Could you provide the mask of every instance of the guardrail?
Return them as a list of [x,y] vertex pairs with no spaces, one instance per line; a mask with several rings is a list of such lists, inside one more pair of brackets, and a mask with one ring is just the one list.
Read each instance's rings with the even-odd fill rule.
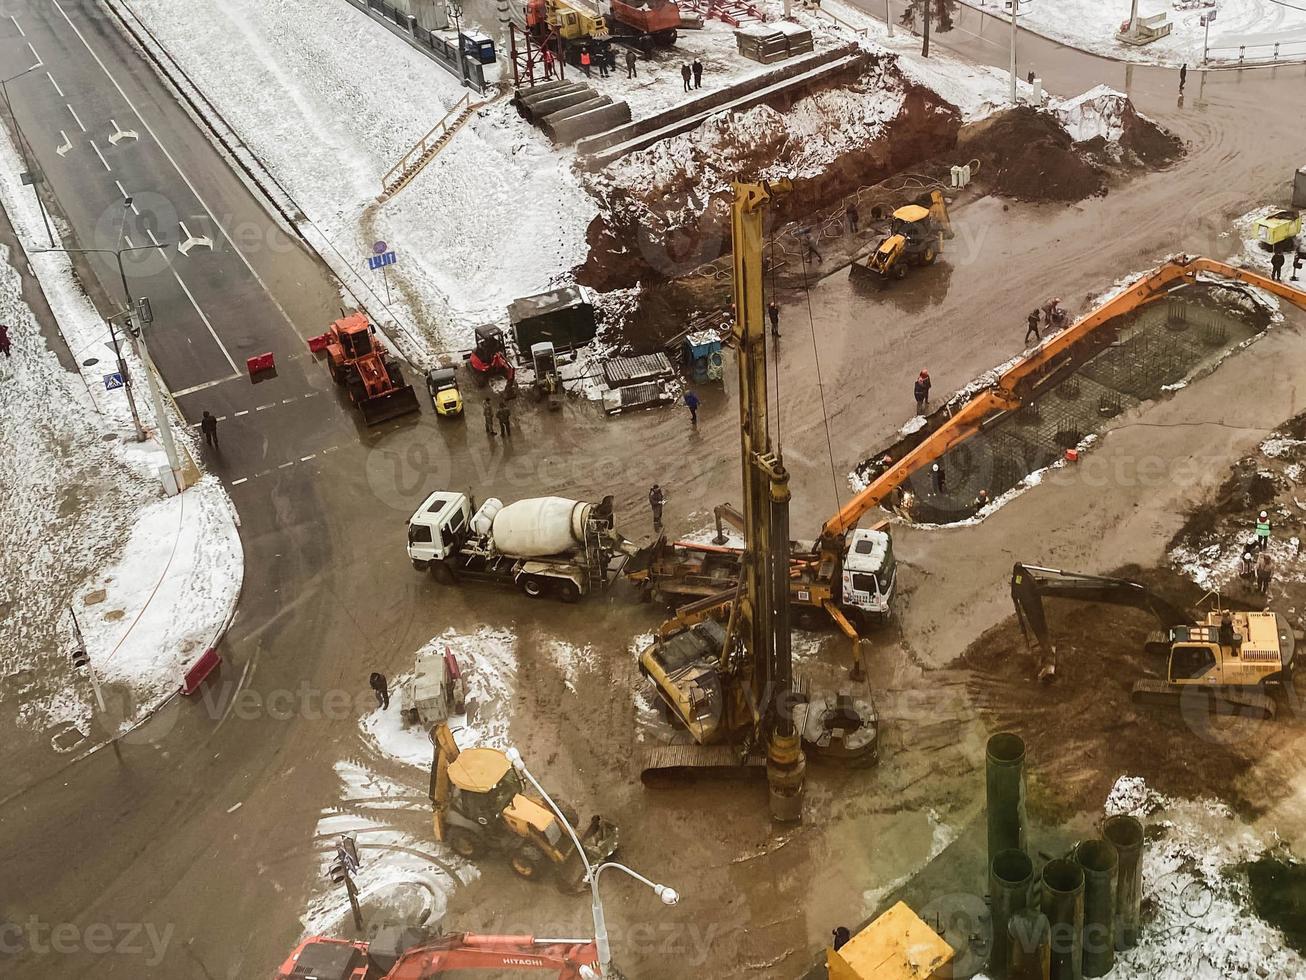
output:
[[440,141],[451,129],[453,124],[470,105],[470,93],[465,93],[448,111],[444,117],[410,149],[398,163],[387,172],[382,181],[383,188],[388,188],[395,177],[405,171],[415,160],[419,159],[429,151],[432,145]]
[[1265,65],[1283,62],[1295,62],[1306,61],[1306,40],[1271,42],[1252,44],[1211,46],[1204,50],[1204,64],[1231,65]]

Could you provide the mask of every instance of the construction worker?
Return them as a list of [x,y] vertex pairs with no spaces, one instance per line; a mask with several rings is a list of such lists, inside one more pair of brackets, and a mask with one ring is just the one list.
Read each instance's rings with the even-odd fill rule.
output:
[[835,952],[839,950],[850,941],[851,937],[850,931],[847,927],[839,926],[832,931],[832,947]]
[[554,66],[555,58],[553,52],[549,48],[545,48],[543,55],[543,61],[545,72],[545,79],[552,79],[554,75]]
[[976,514],[982,511],[990,502],[990,498],[987,489],[981,489],[977,495],[974,504]]
[[1282,277],[1282,269],[1285,262],[1285,257],[1282,252],[1275,251],[1271,259],[1271,267],[1272,279],[1276,281],[1281,281]]
[[666,495],[661,486],[655,483],[647,494],[652,514],[654,530],[661,530],[663,509],[666,502]]
[[914,385],[914,391],[917,414],[924,415],[928,404],[931,385],[931,380],[927,370],[922,369]]
[[378,704],[382,710],[387,710],[390,702],[390,697],[388,689],[388,682],[386,676],[379,672],[372,672],[369,679],[369,683],[375,694]]
[[693,86],[695,90],[701,87],[701,81],[703,70],[703,64],[696,58],[692,64]]
[[600,77],[607,78],[609,74],[610,55],[609,51],[600,50],[597,54],[597,59]]
[[1186,84],[1187,72],[1187,65],[1185,62],[1181,67],[1179,74],[1179,90],[1181,94],[1183,92]]
[[778,329],[779,311],[778,304],[772,299],[768,304],[767,311],[771,326],[771,335],[777,339],[781,336]]
[[486,434],[492,438],[495,434],[495,413],[491,401],[487,398],[484,403],[483,408],[483,415],[485,424]]
[[689,64],[687,63],[682,64],[681,72],[683,84],[683,90],[688,93],[691,89],[691,69]]
[[1036,343],[1041,342],[1041,337],[1039,329],[1040,317],[1040,310],[1036,308],[1031,312],[1027,318],[1027,331],[1024,338],[1025,345],[1028,346],[1030,334],[1032,333]]
[[583,72],[587,78],[591,77],[591,56],[588,47],[583,47],[580,56],[580,64]]
[[1222,612],[1221,619],[1218,630],[1218,637],[1220,645],[1231,648],[1235,646],[1237,639],[1234,629],[1230,611],[1226,610]]
[[1294,253],[1293,269],[1291,277],[1290,276],[1291,281],[1298,281],[1298,276],[1303,264],[1303,254],[1299,251]]
[[218,448],[217,427],[217,418],[211,415],[208,411],[203,411],[200,427],[204,437],[205,444],[214,448]]
[[845,212],[851,234],[854,235],[858,234],[859,228],[859,215],[855,202],[850,202]]
[[943,466],[942,462],[935,462],[931,468],[934,489],[934,493],[942,495],[946,492],[946,472]]
[[1268,518],[1268,513],[1264,510],[1260,511],[1258,520],[1255,526],[1255,530],[1257,545],[1261,552],[1265,552],[1267,548],[1271,533],[1271,525]]
[[1240,563],[1240,568],[1239,573],[1240,577],[1249,581],[1253,578],[1255,567],[1254,561],[1250,549],[1243,552]]
[[802,227],[799,232],[799,238],[801,243],[804,248],[804,261],[806,261],[812,256],[814,256],[818,264],[823,261],[821,254],[815,246],[810,227]]
[[1064,312],[1060,307],[1061,298],[1053,298],[1042,307],[1048,328],[1051,328],[1059,325],[1064,317]]
[[697,413],[700,402],[698,396],[691,390],[685,393],[684,398],[684,402],[691,415],[691,425],[696,427],[697,423]]
[[501,401],[496,413],[496,417],[499,425],[499,434],[505,438],[511,436],[511,418],[510,411],[506,403]]
[[1271,584],[1273,566],[1271,556],[1267,553],[1262,553],[1258,559],[1255,572],[1258,591],[1263,595],[1267,595]]
[[625,55],[625,59],[628,79],[637,77],[637,56],[634,50],[628,48]]

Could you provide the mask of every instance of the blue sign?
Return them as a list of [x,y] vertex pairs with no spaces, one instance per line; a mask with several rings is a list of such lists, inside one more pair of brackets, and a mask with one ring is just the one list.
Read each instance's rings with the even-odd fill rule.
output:
[[372,256],[368,258],[368,266],[370,270],[374,271],[383,267],[392,265],[397,263],[397,257],[395,251],[388,251],[382,254]]
[[124,380],[121,372],[114,372],[103,375],[104,388],[109,391],[124,387]]

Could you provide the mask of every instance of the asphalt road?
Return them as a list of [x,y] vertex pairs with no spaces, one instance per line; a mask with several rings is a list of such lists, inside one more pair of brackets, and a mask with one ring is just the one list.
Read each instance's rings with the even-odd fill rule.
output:
[[[612,687],[631,673],[625,643],[657,620],[622,593],[575,607],[537,606],[487,590],[445,590],[411,570],[402,552],[402,522],[424,490],[439,484],[516,497],[542,492],[615,493],[622,529],[637,535],[645,523],[644,492],[655,479],[672,489],[667,521],[674,528],[738,491],[733,385],[704,393],[703,425],[691,431],[682,412],[657,412],[604,421],[592,407],[569,402],[558,416],[522,408],[512,444],[486,442],[476,421],[437,422],[430,412],[369,431],[361,428],[303,349],[302,337],[320,330],[339,302],[334,283],[315,261],[288,241],[90,0],[35,0],[16,6],[17,25],[0,19],[0,67],[7,75],[27,67],[30,42],[49,69],[15,83],[11,95],[62,210],[82,243],[114,239],[123,186],[139,204],[149,192],[166,199],[152,225],[133,213],[126,234],[171,240],[174,222],[215,242],[161,268],[133,270],[133,293],[150,295],[157,318],[154,347],[163,375],[179,399],[190,418],[206,408],[223,418],[221,454],[211,458],[240,511],[248,571],[240,613],[224,646],[225,664],[203,699],[173,705],[114,752],[102,751],[71,770],[36,744],[0,804],[0,922],[36,924],[0,972],[22,977],[263,977],[301,931],[298,919],[329,841],[316,839],[318,820],[340,796],[334,766],[358,754],[357,712],[335,717],[321,708],[326,692],[366,693],[367,672],[410,667],[412,651],[449,626],[463,631],[487,623],[594,644],[612,659],[575,695],[543,657],[520,688],[513,736],[572,800],[602,798],[623,824],[629,860],[644,868],[668,864],[667,827],[702,870],[681,869],[687,899],[670,915],[679,921],[721,921],[734,937],[713,952],[713,963],[767,961],[776,934],[797,945],[829,933],[826,922],[801,916],[830,887],[861,888],[840,878],[846,852],[799,841],[806,861],[786,866],[785,914],[777,908],[777,868],[765,862],[733,867],[697,835],[720,820],[720,794],[652,800],[629,780],[629,742],[608,730],[628,722],[629,698]],[[835,502],[806,310],[820,336],[836,470],[843,470],[905,420],[910,379],[925,362],[940,392],[1007,358],[1023,328],[1020,313],[1053,289],[1070,298],[1150,263],[1167,246],[1201,248],[1223,211],[1279,191],[1298,147],[1275,142],[1256,155],[1241,152],[1249,133],[1276,122],[1274,75],[1225,75],[1185,109],[1174,105],[1174,73],[1138,69],[1128,79],[1142,106],[1193,142],[1185,163],[1073,208],[1007,207],[986,198],[957,215],[967,237],[907,290],[870,297],[837,276],[784,305],[785,456],[795,475],[794,524],[815,527]],[[454,910],[471,926],[503,911],[519,922],[556,912],[560,898],[487,869]],[[1048,83],[1065,92],[1116,79],[1124,67],[1064,51]],[[277,352],[279,377],[253,386],[230,367],[262,349]],[[772,834],[759,799],[732,812],[732,821],[765,845]],[[118,302],[117,270],[93,263],[102,309]],[[638,976],[679,976],[650,950]],[[609,916],[654,914],[645,906],[616,904]],[[66,948],[51,948],[51,929],[68,926]],[[138,139],[109,143],[110,134],[133,128]],[[145,939],[169,936],[157,960]],[[120,946],[90,939],[107,926]]]

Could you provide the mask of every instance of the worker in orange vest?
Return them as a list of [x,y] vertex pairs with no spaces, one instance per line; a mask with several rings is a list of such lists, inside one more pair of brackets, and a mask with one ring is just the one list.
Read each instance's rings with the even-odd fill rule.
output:
[[586,47],[581,50],[580,61],[581,67],[587,78],[591,76],[591,59],[588,47]]

